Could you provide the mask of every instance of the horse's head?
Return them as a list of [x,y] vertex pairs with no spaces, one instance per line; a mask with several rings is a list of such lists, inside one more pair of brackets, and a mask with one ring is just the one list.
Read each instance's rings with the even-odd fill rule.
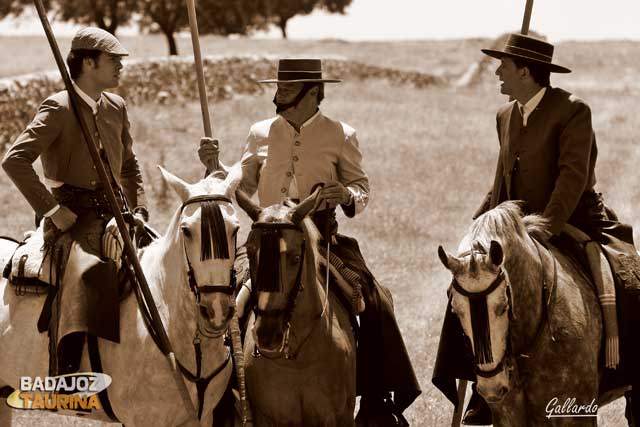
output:
[[183,260],[181,268],[185,269],[188,285],[195,296],[199,308],[198,322],[201,333],[213,337],[221,336],[225,331],[235,309],[235,277],[233,266],[236,250],[236,237],[239,227],[239,222],[231,199],[241,179],[241,165],[237,164],[229,170],[228,174],[217,172],[195,184],[189,184],[161,168],[163,178],[176,192],[182,200],[182,205],[174,221],[176,245],[183,248],[180,256]]
[[451,303],[453,312],[458,316],[465,334],[469,338],[474,356],[479,391],[489,401],[500,401],[510,390],[510,374],[511,360],[508,353],[509,313],[509,296],[508,283],[502,268],[504,257],[502,246],[497,241],[491,241],[488,250],[478,245],[456,256],[449,255],[439,246],[438,253],[441,262],[452,272]]
[[304,201],[297,205],[289,201],[262,209],[257,206],[245,195],[238,192],[237,197],[239,205],[247,212],[254,222],[247,243],[247,249],[251,264],[253,298],[255,302],[254,309],[256,319],[253,331],[255,342],[261,352],[266,355],[286,353],[291,319],[297,298],[309,280],[315,280],[316,268],[313,252],[318,239],[317,229],[311,225],[307,214],[314,208],[317,192],[313,194]]
[[459,319],[465,334],[470,340],[473,351],[478,379],[478,390],[489,401],[499,401],[510,391],[510,377],[511,359],[508,353],[509,315],[509,296],[508,283],[502,268],[504,257],[501,244],[493,240],[487,250],[478,244],[457,256],[448,255],[442,247],[438,247],[438,256],[444,265],[453,275],[451,290],[451,307]]

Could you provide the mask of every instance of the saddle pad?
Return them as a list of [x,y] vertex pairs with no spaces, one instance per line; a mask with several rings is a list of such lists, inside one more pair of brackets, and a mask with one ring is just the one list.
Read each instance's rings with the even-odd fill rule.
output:
[[45,246],[42,225],[23,240],[16,249],[10,261],[9,281],[15,286],[20,288],[23,293],[42,293],[47,292],[47,287],[58,283],[62,276],[68,253],[68,246],[69,238],[63,234],[54,245]]

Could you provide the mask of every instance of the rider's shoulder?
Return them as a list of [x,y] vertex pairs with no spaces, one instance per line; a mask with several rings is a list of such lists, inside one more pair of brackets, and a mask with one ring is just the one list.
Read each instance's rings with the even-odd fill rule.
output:
[[250,133],[257,137],[265,138],[268,136],[272,126],[281,116],[277,116],[265,120],[259,121],[253,124],[250,129]]
[[326,126],[332,127],[343,134],[345,138],[353,137],[356,133],[356,129],[351,126],[345,122],[338,120],[333,119],[323,114],[320,118]]
[[126,105],[126,101],[120,95],[113,93],[105,91],[102,93],[103,97],[108,103],[117,108],[124,108]]

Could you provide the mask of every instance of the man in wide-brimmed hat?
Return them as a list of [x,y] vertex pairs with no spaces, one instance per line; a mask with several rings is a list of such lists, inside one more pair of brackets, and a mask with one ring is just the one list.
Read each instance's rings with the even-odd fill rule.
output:
[[[379,425],[400,425],[401,413],[421,393],[394,316],[390,295],[377,282],[366,265],[355,240],[337,233],[335,208],[340,206],[347,217],[353,217],[364,210],[369,201],[369,180],[362,166],[362,155],[355,129],[344,123],[327,117],[318,108],[324,97],[324,84],[341,82],[323,77],[321,61],[317,59],[283,59],[279,61],[277,78],[260,82],[278,85],[273,100],[276,107],[276,117],[253,124],[251,128],[242,160],[243,174],[241,189],[251,195],[258,191],[260,205],[264,207],[283,202],[287,198],[303,200],[318,183],[325,184],[319,196],[329,208],[315,214],[314,219],[321,230],[332,229],[335,238],[330,251],[339,256],[346,266],[357,273],[365,287],[366,309],[360,316],[361,325],[358,348],[358,389],[363,398],[360,406],[361,410],[356,419],[358,425],[368,425],[374,419],[390,415],[383,413],[386,408],[395,412],[398,424],[374,424]],[[199,150],[200,158],[206,166],[218,150],[216,141],[204,139]],[[395,404],[389,396],[393,390]],[[383,336],[384,346],[379,345]]]
[[[636,268],[640,265],[633,243],[633,234],[630,227],[619,223],[610,209],[606,208],[601,195],[594,190],[597,153],[596,138],[592,126],[591,110],[583,100],[565,90],[550,86],[550,73],[571,73],[569,69],[553,62],[554,45],[524,34],[511,34],[502,50],[482,49],[483,53],[499,60],[500,64],[495,73],[501,81],[500,92],[510,97],[510,102],[502,106],[497,113],[497,128],[500,150],[493,186],[473,218],[507,200],[524,200],[526,213],[538,213],[547,219],[553,243],[562,249],[576,253],[586,267],[599,272],[601,266],[591,266],[595,258],[585,255],[583,248],[592,241],[599,242],[590,247],[609,260],[614,273],[621,269],[623,258],[627,269],[632,263]],[[615,304],[610,295],[615,292],[612,274],[593,277],[601,302],[604,322],[607,365],[625,374],[627,381],[639,382],[640,373],[627,362],[640,353],[629,340],[631,334],[628,326],[639,321],[627,319],[633,313],[623,309],[621,316],[623,323],[618,326]],[[473,425],[491,424],[490,414],[486,405],[475,392],[463,423]],[[618,288],[639,288],[634,277],[630,283],[619,283]],[[617,352],[619,334],[621,347],[619,357]]]
[[[119,341],[119,308],[116,272],[122,250],[113,215],[72,107],[69,94],[65,89],[42,101],[34,118],[9,149],[1,163],[5,171],[33,208],[37,218],[44,219],[41,226],[48,245],[72,241],[64,246],[70,257],[61,285],[66,290],[58,292],[59,322],[54,321],[50,327],[59,332],[58,365],[52,368],[61,374],[78,370],[86,333],[116,342]],[[121,186],[127,204],[139,218],[138,223],[148,218],[142,179],[137,159],[133,150],[126,104],[122,97],[105,90],[119,86],[123,57],[129,53],[113,35],[99,28],[87,27],[79,30],[72,39],[67,61],[74,89],[78,97],[78,111],[94,136],[108,174],[114,186]],[[37,176],[32,163],[41,158],[44,182]]]

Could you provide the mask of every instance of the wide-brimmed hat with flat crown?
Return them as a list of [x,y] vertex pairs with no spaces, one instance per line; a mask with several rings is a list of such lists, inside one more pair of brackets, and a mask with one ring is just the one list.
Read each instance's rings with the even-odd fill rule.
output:
[[292,83],[301,82],[338,83],[342,81],[338,79],[325,79],[322,75],[322,67],[320,59],[281,59],[278,63],[277,79],[258,80],[259,83]]
[[484,54],[499,59],[506,57],[518,58],[544,66],[552,72],[563,73],[570,73],[571,69],[552,63],[554,48],[552,44],[530,36],[517,33],[511,33],[508,38],[503,49],[504,50],[481,49]]

